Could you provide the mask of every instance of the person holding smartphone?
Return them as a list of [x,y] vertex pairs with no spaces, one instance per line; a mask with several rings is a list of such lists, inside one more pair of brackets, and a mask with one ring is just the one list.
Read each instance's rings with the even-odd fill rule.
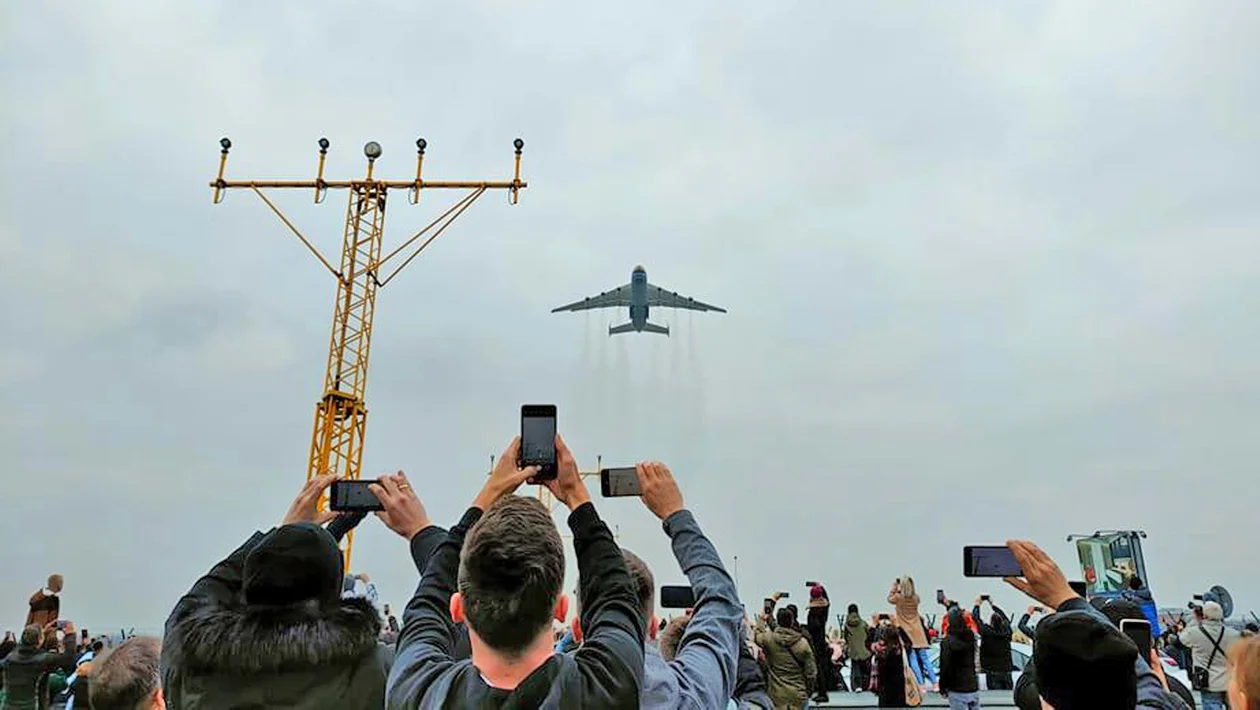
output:
[[[582,595],[583,646],[571,655],[555,653],[551,622],[567,617],[568,597],[563,593],[564,546],[550,512],[535,498],[512,495],[518,487],[541,472],[538,466],[521,464],[521,438],[514,439],[459,522],[443,535],[406,610],[395,658],[385,689],[386,707],[545,707],[638,708],[643,680],[645,624],[622,552],[596,511],[571,451],[557,434],[555,476],[544,483],[556,498],[569,508]],[[426,516],[405,526],[398,522],[417,508],[410,484],[385,479],[377,494],[396,531],[410,541],[433,525]],[[471,659],[457,660],[453,656],[458,624],[466,623],[472,647]]]
[[[985,685],[988,690],[1010,690],[1014,688],[1012,676],[1011,646],[1013,631],[1009,617],[986,596],[976,598],[972,615],[979,627],[980,647],[980,667],[985,676]],[[982,605],[988,603],[992,612],[987,622],[982,615]]]
[[161,669],[163,694],[170,707],[260,707],[259,698],[265,698],[267,707],[334,707],[344,710],[379,710],[384,702],[388,650],[377,642],[382,624],[371,602],[361,598],[342,599],[343,561],[336,539],[323,525],[339,519],[338,512],[319,510],[319,502],[337,476],[327,474],[311,478],[298,493],[277,527],[255,533],[193,584],[168,617],[162,642]]

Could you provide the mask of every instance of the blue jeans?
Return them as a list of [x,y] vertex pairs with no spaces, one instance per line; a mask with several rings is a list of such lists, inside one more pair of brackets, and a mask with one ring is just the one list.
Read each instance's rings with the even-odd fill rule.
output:
[[978,710],[981,708],[979,696],[978,692],[968,693],[960,693],[950,692],[948,698],[949,706],[951,710]]
[[935,671],[929,658],[928,649],[925,648],[921,649],[910,649],[908,653],[911,669],[920,685],[927,683],[931,684],[935,684],[937,680]]
[[1220,692],[1203,691],[1201,694],[1202,701],[1200,706],[1202,710],[1227,710],[1227,698],[1226,693]]

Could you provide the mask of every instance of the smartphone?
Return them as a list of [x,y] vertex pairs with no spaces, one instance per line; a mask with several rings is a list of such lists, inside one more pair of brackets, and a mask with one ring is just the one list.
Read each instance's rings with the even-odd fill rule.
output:
[[539,472],[532,481],[555,480],[557,473],[557,455],[555,445],[557,430],[555,405],[522,405],[521,410],[521,441],[518,465],[522,467],[531,466],[539,466]]
[[770,598],[766,598],[764,601],[763,612],[764,610],[765,615],[769,616],[773,615],[776,605],[775,599]]
[[991,599],[990,595],[981,595],[980,599],[981,599],[982,602],[987,602],[991,601]]
[[330,489],[329,500],[329,506],[332,511],[343,512],[356,512],[381,511],[385,508],[369,487],[373,480],[343,479],[333,482]]
[[1149,621],[1144,620],[1122,619],[1119,629],[1136,644],[1141,658],[1149,663],[1150,656],[1153,645],[1151,626]]
[[936,592],[936,600],[938,604],[945,604],[947,600],[943,589],[938,589]]
[[695,607],[695,598],[693,589],[689,586],[662,586],[660,590],[660,604],[662,608],[673,609],[688,609]]
[[815,586],[820,586],[818,582],[814,581],[806,581],[804,585],[807,588],[811,588]]
[[1077,595],[1083,598],[1087,597],[1088,589],[1086,582],[1082,581],[1070,581],[1069,585]]
[[789,592],[785,591],[781,591],[777,593],[777,594],[780,599],[783,599],[790,598],[790,596]]
[[1023,571],[1009,548],[1005,546],[965,546],[963,552],[964,576],[969,578],[980,577],[1023,577]]
[[640,496],[642,495],[636,468],[632,467],[602,469],[600,473],[601,491],[603,497]]

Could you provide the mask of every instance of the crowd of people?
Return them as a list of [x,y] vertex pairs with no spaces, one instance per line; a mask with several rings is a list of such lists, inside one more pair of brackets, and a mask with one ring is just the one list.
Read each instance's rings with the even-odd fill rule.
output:
[[[1119,628],[1124,620],[1145,618],[1141,605],[1126,599],[1086,601],[1075,593],[1057,564],[1031,541],[1008,543],[1025,576],[1006,581],[1036,602],[1018,623],[983,596],[968,609],[940,595],[941,629],[922,615],[922,600],[912,576],[901,576],[889,589],[887,610],[868,618],[851,604],[838,627],[828,629],[831,601],[824,585],[811,582],[805,616],[775,593],[750,618],[726,569],[665,464],[647,463],[637,466],[643,504],[660,522],[695,599],[678,618],[664,619],[652,568],[633,552],[620,548],[592,502],[571,451],[558,436],[556,476],[541,483],[566,507],[578,566],[578,586],[565,593],[565,546],[550,512],[538,500],[513,494],[540,470],[517,467],[519,440],[511,442],[477,496],[449,529],[436,525],[404,472],[380,477],[371,487],[384,508],[376,517],[404,541],[419,580],[400,622],[365,574],[345,575],[338,541],[365,517],[321,511],[319,503],[334,476],[317,476],[304,486],[277,527],[255,533],[203,575],[172,608],[162,639],[140,636],[115,644],[91,637],[60,618],[61,577],[55,576],[32,598],[26,628],[0,645],[1,710],[41,710],[64,700],[66,707],[105,710],[168,708],[661,708],[803,709],[837,691],[873,692],[881,707],[916,706],[927,692],[945,695],[951,708],[978,709],[981,687],[1010,691],[1020,708],[1183,708],[1195,706],[1195,695],[1166,674],[1156,649],[1147,657]],[[1185,628],[1167,630],[1162,644],[1186,658],[1203,709],[1260,710],[1260,638],[1245,639],[1222,623],[1220,606],[1208,601]],[[1010,645],[1018,629],[1034,643],[1032,657],[1015,682]]]

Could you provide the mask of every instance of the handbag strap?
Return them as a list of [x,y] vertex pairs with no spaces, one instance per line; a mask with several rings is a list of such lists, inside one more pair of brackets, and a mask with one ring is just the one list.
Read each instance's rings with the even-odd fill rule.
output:
[[1219,643],[1222,641],[1225,634],[1225,628],[1223,627],[1217,640],[1212,640],[1205,630],[1203,631],[1205,638],[1213,644],[1214,648],[1209,658],[1205,668],[1210,669],[1218,652],[1224,655],[1224,652]]

